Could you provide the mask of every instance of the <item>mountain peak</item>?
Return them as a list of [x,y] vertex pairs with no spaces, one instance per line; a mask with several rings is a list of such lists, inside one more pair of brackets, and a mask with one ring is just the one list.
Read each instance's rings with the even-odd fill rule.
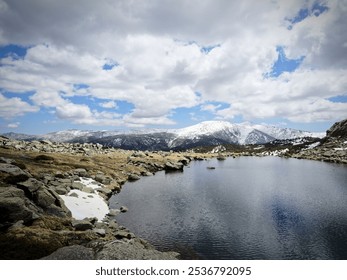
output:
[[[166,130],[144,131],[130,131],[126,132],[116,131],[67,130],[51,133],[44,135],[27,137],[31,140],[36,139],[46,139],[55,142],[99,143],[109,147],[124,148],[124,149],[155,150],[184,149],[193,148],[199,146],[210,146],[226,144],[261,144],[270,142],[276,139],[280,140],[307,137],[323,137],[326,135],[312,133],[298,130],[267,125],[256,125],[249,123],[233,123],[221,120],[214,121],[205,121],[182,129]],[[19,135],[19,139],[25,139],[24,135]],[[10,138],[16,138],[15,135],[9,135]]]
[[173,131],[181,137],[185,137],[193,135],[203,135],[201,134],[208,135],[212,134],[215,132],[231,128],[233,128],[233,124],[229,122],[225,121],[205,121],[195,125]]

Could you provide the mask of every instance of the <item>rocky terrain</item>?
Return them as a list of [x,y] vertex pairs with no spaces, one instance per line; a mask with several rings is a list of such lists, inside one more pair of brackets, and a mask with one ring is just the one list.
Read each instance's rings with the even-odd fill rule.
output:
[[[138,180],[142,176],[151,176],[159,170],[172,171],[181,171],[192,160],[200,160],[216,157],[219,161],[231,156],[282,156],[347,164],[347,120],[334,124],[324,139],[307,137],[287,140],[276,140],[269,143],[250,145],[225,145],[197,147],[186,152],[134,151],[108,148],[96,143],[59,143],[46,140],[23,141],[0,137],[0,241],[1,259],[171,259],[180,258],[177,252],[160,252],[116,222],[117,216],[129,210],[126,206],[121,206],[117,209],[109,209],[107,202],[112,195],[121,191],[123,184],[129,180]],[[88,203],[98,206],[86,215],[82,207]]]
[[[234,146],[236,145],[227,145],[219,146],[218,151],[222,150],[225,155],[232,156],[278,156],[282,157],[312,160],[343,164],[347,164],[347,120],[335,123],[326,133],[325,138],[303,137],[291,139],[286,139],[274,140],[268,143],[261,144]],[[195,149],[193,151],[206,152],[214,148],[212,147],[202,147]]]
[[340,122],[335,123],[326,133],[326,137],[321,140],[314,148],[308,149],[304,149],[296,153],[288,155],[295,158],[325,161],[325,162],[342,163],[347,164],[347,119]]
[[[108,198],[121,190],[123,184],[128,180],[137,180],[142,176],[151,176],[155,172],[159,170],[173,171],[180,170],[193,159],[201,159],[209,155],[172,153],[168,152],[138,152],[103,148],[101,145],[89,144],[81,144],[53,143],[49,141],[37,141],[29,142],[13,140],[0,137],[0,245],[2,259],[110,259],[174,259],[178,257],[178,253],[170,252],[159,252],[145,241],[140,239],[116,222],[116,215],[120,215],[127,210],[126,205],[116,209],[109,209],[107,214],[102,220],[91,217],[79,218],[64,204],[64,199],[80,196],[80,199],[91,199],[97,195],[107,203]],[[94,182],[94,189],[84,183],[89,180]]]

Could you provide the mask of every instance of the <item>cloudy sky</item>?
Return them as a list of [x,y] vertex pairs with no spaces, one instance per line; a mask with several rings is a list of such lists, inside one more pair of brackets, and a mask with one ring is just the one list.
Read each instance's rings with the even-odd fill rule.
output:
[[142,128],[178,128],[209,120],[226,120],[237,123],[242,122],[265,123],[314,131],[325,131],[332,123],[347,117],[347,0],[328,1],[278,0],[246,1],[210,0],[83,0],[72,1],[64,0],[0,0],[0,132],[12,131],[37,134],[66,129],[76,129],[110,130]]

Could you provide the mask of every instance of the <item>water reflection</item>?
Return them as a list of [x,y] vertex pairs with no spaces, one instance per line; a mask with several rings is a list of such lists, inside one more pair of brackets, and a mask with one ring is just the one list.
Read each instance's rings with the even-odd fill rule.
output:
[[[239,158],[223,161],[195,162],[182,173],[168,173],[160,172],[152,177],[147,177],[125,186],[120,194],[110,199],[111,207],[117,207],[116,203],[127,205],[130,211],[117,217],[118,221],[159,248],[165,250],[173,250],[180,247],[189,248],[190,255],[208,259],[347,259],[347,246],[345,241],[347,237],[347,170],[345,166],[310,161],[288,160],[277,158]],[[208,170],[206,166],[216,166],[215,170]]]

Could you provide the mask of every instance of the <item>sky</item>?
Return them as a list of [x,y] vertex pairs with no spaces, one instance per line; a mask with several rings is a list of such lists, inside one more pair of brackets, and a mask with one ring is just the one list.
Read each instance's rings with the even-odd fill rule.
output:
[[248,122],[274,125],[312,131],[325,131],[335,122],[347,118],[347,0],[316,1],[312,0],[246,0],[240,1],[218,0],[113,0],[71,0],[0,0],[0,133],[11,132],[39,134],[68,129],[120,130],[159,128],[167,129],[184,127],[210,120],[224,120],[236,123]]

